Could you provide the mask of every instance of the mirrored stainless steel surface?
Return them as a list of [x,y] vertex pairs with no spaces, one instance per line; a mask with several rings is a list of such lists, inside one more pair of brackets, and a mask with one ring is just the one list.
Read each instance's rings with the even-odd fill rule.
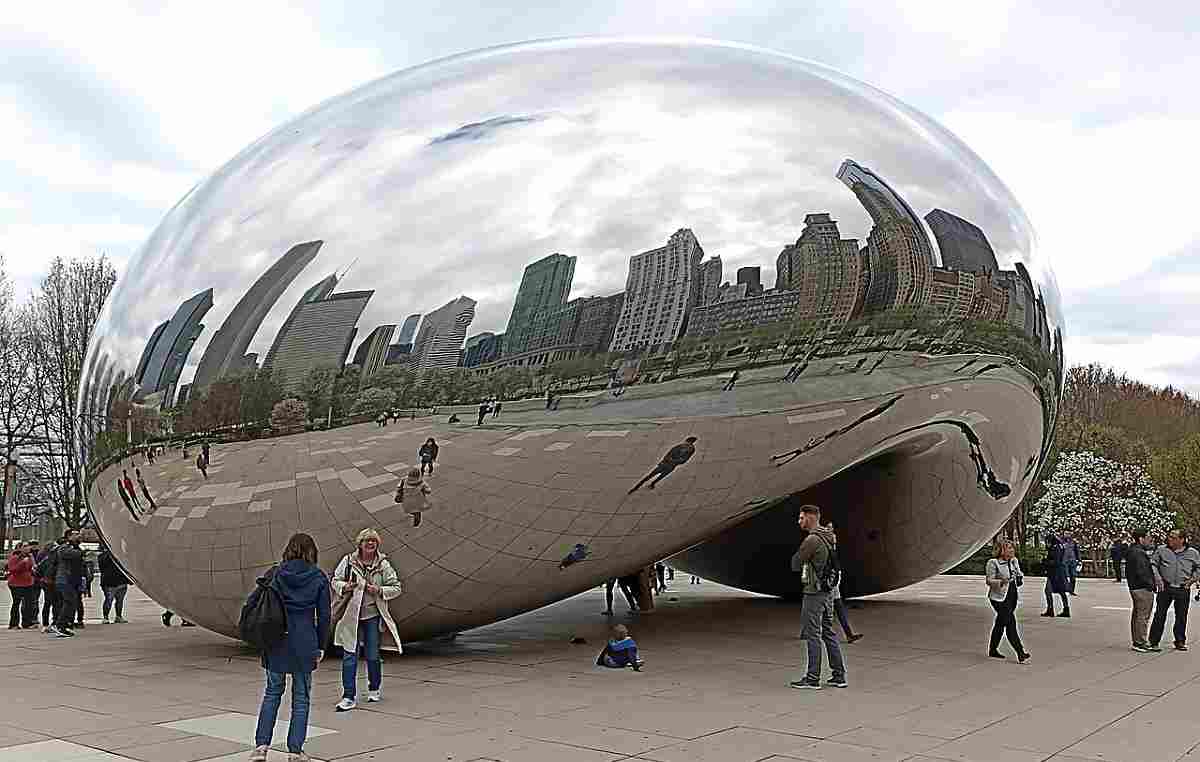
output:
[[[877,90],[819,66],[764,51],[716,43],[589,40],[547,42],[482,51],[403,71],[326,102],[259,139],[191,191],[171,210],[124,273],[95,332],[81,391],[81,441],[93,519],[133,577],[155,600],[207,628],[233,635],[243,598],[295,530],[312,533],[330,570],[364,527],[377,527],[405,590],[389,607],[405,639],[456,631],[541,606],[670,556],[678,568],[747,589],[792,596],[800,586],[787,561],[798,542],[797,505],[816,501],[838,528],[849,596],[893,589],[947,569],[991,537],[1024,495],[1042,461],[1055,414],[1062,374],[1062,316],[1055,278],[1020,205],[981,160],[941,126]],[[439,447],[418,527],[412,494],[397,505],[395,490],[431,437]],[[150,464],[142,452],[148,440],[170,445]]]

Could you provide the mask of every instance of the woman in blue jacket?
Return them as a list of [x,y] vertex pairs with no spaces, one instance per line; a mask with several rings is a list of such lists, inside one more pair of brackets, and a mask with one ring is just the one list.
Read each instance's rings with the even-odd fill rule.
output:
[[[252,761],[265,762],[272,740],[272,734],[283,695],[287,674],[292,676],[292,707],[287,743],[290,762],[304,762],[310,758],[301,750],[307,733],[312,677],[323,652],[322,645],[327,641],[331,618],[330,586],[327,577],[318,567],[318,549],[312,537],[304,532],[292,536],[283,552],[281,564],[268,571],[263,580],[280,593],[287,616],[287,635],[263,653],[262,663],[266,673],[266,687],[259,714]],[[256,587],[245,605],[254,606],[263,587]]]

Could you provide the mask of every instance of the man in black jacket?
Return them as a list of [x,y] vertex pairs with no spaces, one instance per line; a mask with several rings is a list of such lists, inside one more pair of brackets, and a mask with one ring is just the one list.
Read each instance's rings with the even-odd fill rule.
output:
[[1132,650],[1140,652],[1160,651],[1162,649],[1150,645],[1148,639],[1148,625],[1154,601],[1155,592],[1159,587],[1158,574],[1151,564],[1148,552],[1151,542],[1146,530],[1138,528],[1132,533],[1133,541],[1128,547],[1125,559],[1126,576],[1133,606],[1131,617],[1131,628]]
[[81,538],[78,530],[68,530],[57,552],[56,588],[59,592],[61,603],[58,613],[57,629],[51,629],[51,634],[57,637],[69,637],[73,635],[72,629],[75,621],[85,575],[84,559],[80,547]]

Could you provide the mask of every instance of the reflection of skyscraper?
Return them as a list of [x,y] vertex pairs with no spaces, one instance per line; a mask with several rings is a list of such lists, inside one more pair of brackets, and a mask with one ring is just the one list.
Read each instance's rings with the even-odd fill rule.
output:
[[763,288],[761,282],[761,267],[757,266],[739,267],[736,276],[736,283],[747,285],[747,296],[756,296],[763,294]]
[[337,282],[336,276],[331,275],[310,289],[298,303],[277,335],[264,364],[264,369],[279,375],[284,390],[292,393],[302,386],[306,377],[311,370],[320,368],[341,369],[350,350],[350,346],[357,331],[356,324],[374,291],[360,291],[331,293]]
[[407,344],[411,345],[414,339],[420,318],[420,313],[416,313],[408,316],[403,323],[396,343],[402,345]]
[[505,334],[506,354],[512,354],[525,351],[529,342],[535,316],[539,311],[557,308],[566,303],[573,280],[576,258],[555,253],[526,266]]
[[922,306],[930,303],[932,288],[933,248],[921,223],[909,205],[880,177],[867,168],[847,158],[837,173],[837,178],[849,187],[872,218],[874,225],[868,238],[871,274],[865,306],[866,311],[871,312],[905,306]]
[[698,293],[695,305],[702,305],[715,303],[719,298],[719,290],[723,280],[723,270],[722,261],[719,256],[714,256],[700,264],[700,272]]
[[171,404],[177,382],[192,346],[204,328],[200,321],[213,304],[213,289],[207,289],[182,303],[166,326],[155,329],[152,349],[138,379],[143,395],[162,392],[162,405],[167,406]]
[[360,367],[360,378],[364,381],[383,367],[386,361],[389,344],[398,326],[392,324],[378,326],[361,342],[355,354],[354,363]]
[[925,219],[933,233],[940,251],[943,267],[947,269],[977,273],[994,272],[999,269],[995,254],[983,231],[977,226],[962,218],[940,209],[935,209],[926,215]]
[[635,255],[630,260],[624,301],[611,346],[612,352],[622,352],[636,348],[654,347],[675,341],[684,329],[686,316],[695,303],[698,290],[699,266],[705,253],[691,230],[681,229],[672,234],[665,246]]
[[621,292],[607,297],[591,297],[580,299],[579,317],[575,335],[572,340],[573,344],[577,345],[582,353],[606,352],[611,344],[618,319],[621,313],[625,295]]
[[301,297],[279,330],[263,362],[262,369],[269,374],[274,371],[280,343],[289,331],[298,314],[306,304],[318,301],[329,296],[336,287],[338,280],[337,275],[331,274],[307,290]]
[[155,328],[146,344],[144,348],[135,372],[134,377],[140,384],[155,347],[162,334],[168,327],[170,321],[164,321]]
[[500,357],[503,350],[504,334],[495,334],[491,332],[483,332],[466,339],[463,367],[471,368],[494,361]]
[[[438,309],[425,315],[415,340],[413,354],[417,369],[421,371],[432,369],[450,369],[458,366],[467,329],[474,317],[476,301],[467,297],[461,296]],[[575,264],[572,257],[571,268]]]
[[858,301],[861,272],[862,267],[856,240],[842,239],[836,223],[826,212],[806,215],[804,229],[795,244],[787,247],[780,253],[777,265],[777,288],[798,291],[800,295],[796,318],[814,321],[819,328],[840,327],[852,318]]
[[192,388],[199,393],[214,381],[237,372],[243,366],[247,348],[265,318],[279,298],[297,276],[316,256],[323,242],[318,240],[293,246],[257,279],[229,314],[208,345],[197,368]]

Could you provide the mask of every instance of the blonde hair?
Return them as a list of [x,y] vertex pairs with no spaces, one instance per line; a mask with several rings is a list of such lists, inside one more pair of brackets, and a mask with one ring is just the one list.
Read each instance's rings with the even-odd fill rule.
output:
[[1003,555],[1003,552],[1006,547],[1012,548],[1015,554],[1016,547],[1014,541],[1007,539],[1003,539],[996,542],[995,545],[994,555],[998,558]]
[[382,541],[379,534],[374,528],[365,528],[359,532],[356,538],[356,546],[360,547],[367,540],[373,539],[378,543]]

